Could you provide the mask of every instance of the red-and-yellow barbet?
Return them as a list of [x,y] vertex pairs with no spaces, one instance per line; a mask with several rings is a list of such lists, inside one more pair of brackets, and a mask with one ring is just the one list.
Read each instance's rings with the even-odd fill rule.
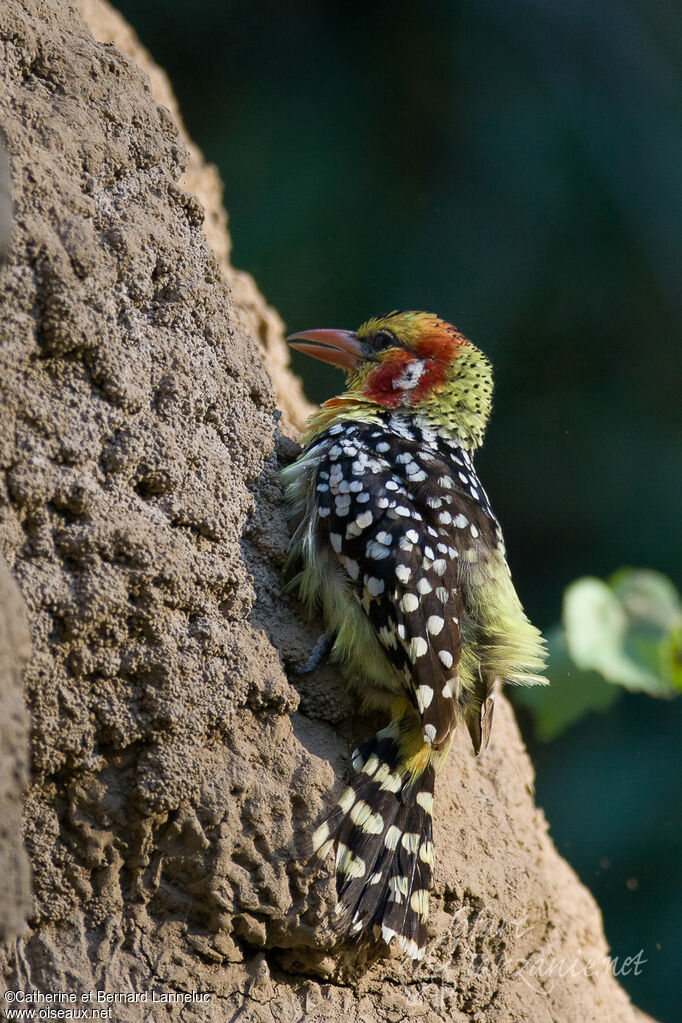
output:
[[464,721],[477,754],[490,736],[496,687],[503,683],[542,684],[545,654],[541,633],[528,621],[512,583],[500,527],[473,466],[472,454],[481,442],[491,409],[492,375],[488,359],[451,325],[426,312],[396,312],[367,321],[357,332],[311,329],[288,338],[294,348],[347,371],[346,391],[325,403],[309,420],[303,453],[283,472],[294,530],[289,559],[301,568],[294,581],[305,604],[322,615],[332,655],[367,708],[386,708],[391,722],[352,753],[353,777],[333,810],[313,835],[313,848],[319,856],[335,853],[338,899],[334,921],[340,932],[358,935],[367,930],[388,943],[395,937],[406,953],[417,960],[423,955],[434,860],[431,820],[435,777],[444,764],[457,722]]

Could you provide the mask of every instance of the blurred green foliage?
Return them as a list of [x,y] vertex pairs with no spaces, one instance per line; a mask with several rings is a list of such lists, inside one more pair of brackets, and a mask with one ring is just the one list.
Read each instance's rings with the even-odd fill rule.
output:
[[596,670],[608,681],[635,691],[643,691],[653,696],[670,697],[682,691],[682,604],[678,593],[671,581],[661,574],[642,570],[622,569],[605,582],[591,578],[578,579],[567,590],[564,597],[563,621],[568,652],[579,670]]
[[672,582],[660,573],[644,570],[622,569],[605,582],[588,576],[569,585],[564,595],[562,624],[547,631],[549,686],[518,690],[514,695],[514,702],[531,710],[537,737],[543,741],[550,741],[590,711],[607,711],[620,695],[618,686],[657,697],[672,697],[682,692],[682,601]]
[[[299,0],[286,6],[271,0],[165,0],[164,5],[118,0],[120,8],[170,75],[191,134],[223,174],[236,264],[250,271],[292,329],[356,325],[369,315],[395,308],[427,308],[454,322],[492,357],[497,383],[494,416],[477,464],[505,531],[513,575],[530,617],[546,630],[557,622],[564,589],[584,575],[607,578],[618,565],[644,564],[682,584],[682,418],[680,411],[682,296],[678,275],[682,260],[682,7],[668,0],[434,0],[428,5],[402,0]],[[552,710],[545,708],[540,733],[553,742],[538,742],[524,707],[519,715],[538,770],[537,789],[559,847],[594,890],[615,955],[634,955],[643,944],[649,963],[639,977],[622,977],[636,1001],[663,1021],[680,1018],[673,988],[682,912],[680,796],[682,701],[658,701],[613,684],[597,671],[577,671],[559,633],[552,633]],[[649,679],[665,677],[650,627],[628,628],[624,646],[612,639],[612,653]],[[337,374],[296,361],[313,401],[339,390]],[[598,594],[604,615],[630,615],[613,579]]]

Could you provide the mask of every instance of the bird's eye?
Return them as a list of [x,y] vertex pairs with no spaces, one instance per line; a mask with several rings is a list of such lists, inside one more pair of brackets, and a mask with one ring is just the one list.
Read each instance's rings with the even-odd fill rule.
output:
[[364,343],[365,347],[372,353],[377,353],[388,348],[394,347],[399,345],[398,339],[394,333],[387,329],[380,329],[367,338]]

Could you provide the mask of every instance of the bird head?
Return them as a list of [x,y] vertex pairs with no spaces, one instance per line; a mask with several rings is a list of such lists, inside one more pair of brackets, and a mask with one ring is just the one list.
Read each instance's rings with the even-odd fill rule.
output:
[[485,356],[451,325],[429,312],[394,312],[368,320],[355,332],[331,329],[305,331],[292,335],[287,339],[294,349],[347,371],[346,393],[322,405],[323,421],[330,426],[330,414],[340,419],[343,413],[360,416],[375,413],[382,409],[420,414],[436,428],[446,430],[471,447],[477,446],[481,441],[490,412],[492,391],[491,367]]

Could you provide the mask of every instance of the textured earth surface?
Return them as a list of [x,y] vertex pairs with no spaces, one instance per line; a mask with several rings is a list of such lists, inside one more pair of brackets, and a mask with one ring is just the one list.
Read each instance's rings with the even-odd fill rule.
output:
[[2,559],[0,559],[0,876],[5,881],[0,887],[0,943],[9,941],[22,931],[30,909],[30,880],[28,862],[22,841],[22,804],[27,778],[27,743],[28,739],[27,716],[23,701],[21,672],[29,652],[29,638],[24,609],[18,589]]
[[15,695],[18,668],[27,651],[17,597],[0,576],[0,731],[0,777],[0,865],[19,880],[0,905],[10,924],[0,938],[0,979],[8,989],[173,995],[200,991],[207,1002],[116,1003],[111,1017],[119,1021],[168,1018],[257,1021],[340,1020],[632,1021],[643,1019],[610,974],[598,908],[551,844],[543,816],[533,803],[533,773],[508,704],[501,700],[490,749],[477,763],[461,734],[438,786],[435,809],[436,885],[429,952],[418,966],[371,945],[335,947],[326,920],[335,896],[328,870],[311,870],[304,857],[306,838],[342,785],[350,744],[364,733],[329,667],[304,680],[294,673],[318,635],[283,590],[280,575],[287,539],[277,470],[297,453],[295,442],[280,433],[279,407],[291,432],[306,412],[298,382],[288,375],[279,322],[248,277],[231,269],[219,180],[185,138],[167,81],[116,13],[96,0],[4,0],[0,26],[0,120],[11,163],[16,224],[0,283],[0,550],[24,598],[32,649],[23,680],[31,716],[31,775],[24,808],[25,846],[32,868],[33,910],[22,936],[12,938],[25,915],[26,871],[21,865],[16,809],[24,780],[21,710]]

